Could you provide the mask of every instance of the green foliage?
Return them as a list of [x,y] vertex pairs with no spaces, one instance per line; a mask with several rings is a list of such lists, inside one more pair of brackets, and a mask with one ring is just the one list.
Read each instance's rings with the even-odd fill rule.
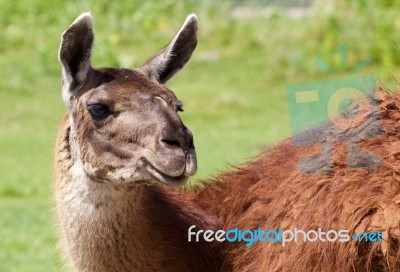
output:
[[[95,66],[112,66],[135,67],[168,42],[178,29],[188,13],[195,12],[200,19],[200,34],[199,45],[190,63],[168,86],[185,102],[184,122],[194,133],[199,162],[199,172],[196,179],[205,178],[227,168],[227,164],[237,164],[258,153],[261,146],[270,145],[288,136],[290,131],[285,89],[288,84],[349,75],[351,68],[369,55],[373,62],[365,68],[356,72],[357,75],[372,72],[384,81],[399,73],[400,62],[398,49],[400,22],[397,15],[400,7],[400,1],[320,1],[309,9],[306,17],[298,19],[288,16],[285,7],[271,7],[264,15],[238,19],[231,16],[231,10],[236,6],[230,1],[186,1],[171,0],[163,1],[107,1],[103,0],[89,1],[0,0],[0,65],[1,69],[0,92],[0,241],[0,271],[57,271],[61,269],[56,250],[56,232],[51,214],[53,167],[52,159],[53,147],[58,125],[65,111],[60,94],[60,70],[57,55],[61,32],[82,12],[90,9],[95,19],[96,37],[93,62]],[[340,70],[341,60],[339,49],[343,43],[348,46],[347,67],[344,74],[330,74],[314,64],[317,58],[322,59],[335,70]],[[261,14],[264,7],[258,3],[254,13]],[[394,81],[388,81],[387,86],[395,86]]]

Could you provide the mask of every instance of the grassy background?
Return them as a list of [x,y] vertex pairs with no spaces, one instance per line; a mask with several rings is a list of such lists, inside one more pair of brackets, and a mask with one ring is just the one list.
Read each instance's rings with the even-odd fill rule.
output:
[[[285,93],[286,84],[292,84],[374,72],[387,88],[394,89],[397,84],[396,76],[400,75],[400,21],[399,17],[400,1],[350,1],[319,1],[302,11],[306,16],[300,19],[289,16],[288,6],[300,4],[295,1],[285,1],[286,7],[266,6],[260,1],[246,3],[247,7],[252,7],[251,16],[237,8],[243,1],[213,3],[207,0],[182,2],[177,0],[157,1],[88,1],[0,0],[0,267],[0,271],[63,271],[62,264],[56,250],[57,235],[52,210],[52,152],[58,124],[65,110],[60,94],[60,67],[56,58],[61,33],[81,12],[90,10],[95,18],[96,37],[93,64],[97,66],[111,66],[134,67],[140,65],[149,56],[168,42],[179,28],[188,13],[197,12],[200,22],[200,43],[192,59],[187,66],[168,86],[185,102],[185,111],[181,115],[186,125],[194,132],[199,161],[198,179],[205,178],[257,154],[261,148],[277,142],[290,135],[289,118]],[[348,45],[346,68],[340,73],[330,73],[315,64],[317,59],[322,59],[335,70],[340,70],[341,60],[339,51],[340,45]],[[369,64],[356,72],[350,70],[366,57],[371,57]]]

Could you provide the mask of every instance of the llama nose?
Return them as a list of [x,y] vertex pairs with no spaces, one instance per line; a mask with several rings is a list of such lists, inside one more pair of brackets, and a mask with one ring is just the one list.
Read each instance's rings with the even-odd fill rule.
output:
[[161,139],[161,142],[168,146],[170,148],[180,148],[186,153],[188,153],[189,149],[194,148],[193,140],[193,136],[190,130],[189,130],[185,128],[174,132],[175,133],[170,133]]

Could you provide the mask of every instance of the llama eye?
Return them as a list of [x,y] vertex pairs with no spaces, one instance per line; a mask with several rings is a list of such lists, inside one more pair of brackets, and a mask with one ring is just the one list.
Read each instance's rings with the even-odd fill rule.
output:
[[110,115],[111,113],[107,106],[100,104],[89,104],[91,105],[87,105],[87,109],[93,118],[102,119],[103,119]]

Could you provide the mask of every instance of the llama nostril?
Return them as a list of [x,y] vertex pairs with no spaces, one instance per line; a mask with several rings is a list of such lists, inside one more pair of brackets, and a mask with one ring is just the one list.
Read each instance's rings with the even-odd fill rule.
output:
[[181,146],[179,142],[175,140],[170,140],[162,139],[161,141],[167,145],[171,147],[175,147],[176,149],[176,147],[181,148]]
[[193,135],[187,128],[184,133],[185,137],[186,149],[185,151],[188,152],[189,149],[194,149],[194,146]]
[[194,145],[193,136],[190,141],[189,148],[190,149],[194,149],[195,148]]
[[186,154],[188,153],[190,149],[194,149],[193,138],[192,134],[189,130],[185,129],[180,129],[182,130],[174,131],[173,133],[169,133],[168,136],[166,136],[159,141],[163,143],[164,147],[165,146],[172,149],[179,148],[184,151],[185,155]]

